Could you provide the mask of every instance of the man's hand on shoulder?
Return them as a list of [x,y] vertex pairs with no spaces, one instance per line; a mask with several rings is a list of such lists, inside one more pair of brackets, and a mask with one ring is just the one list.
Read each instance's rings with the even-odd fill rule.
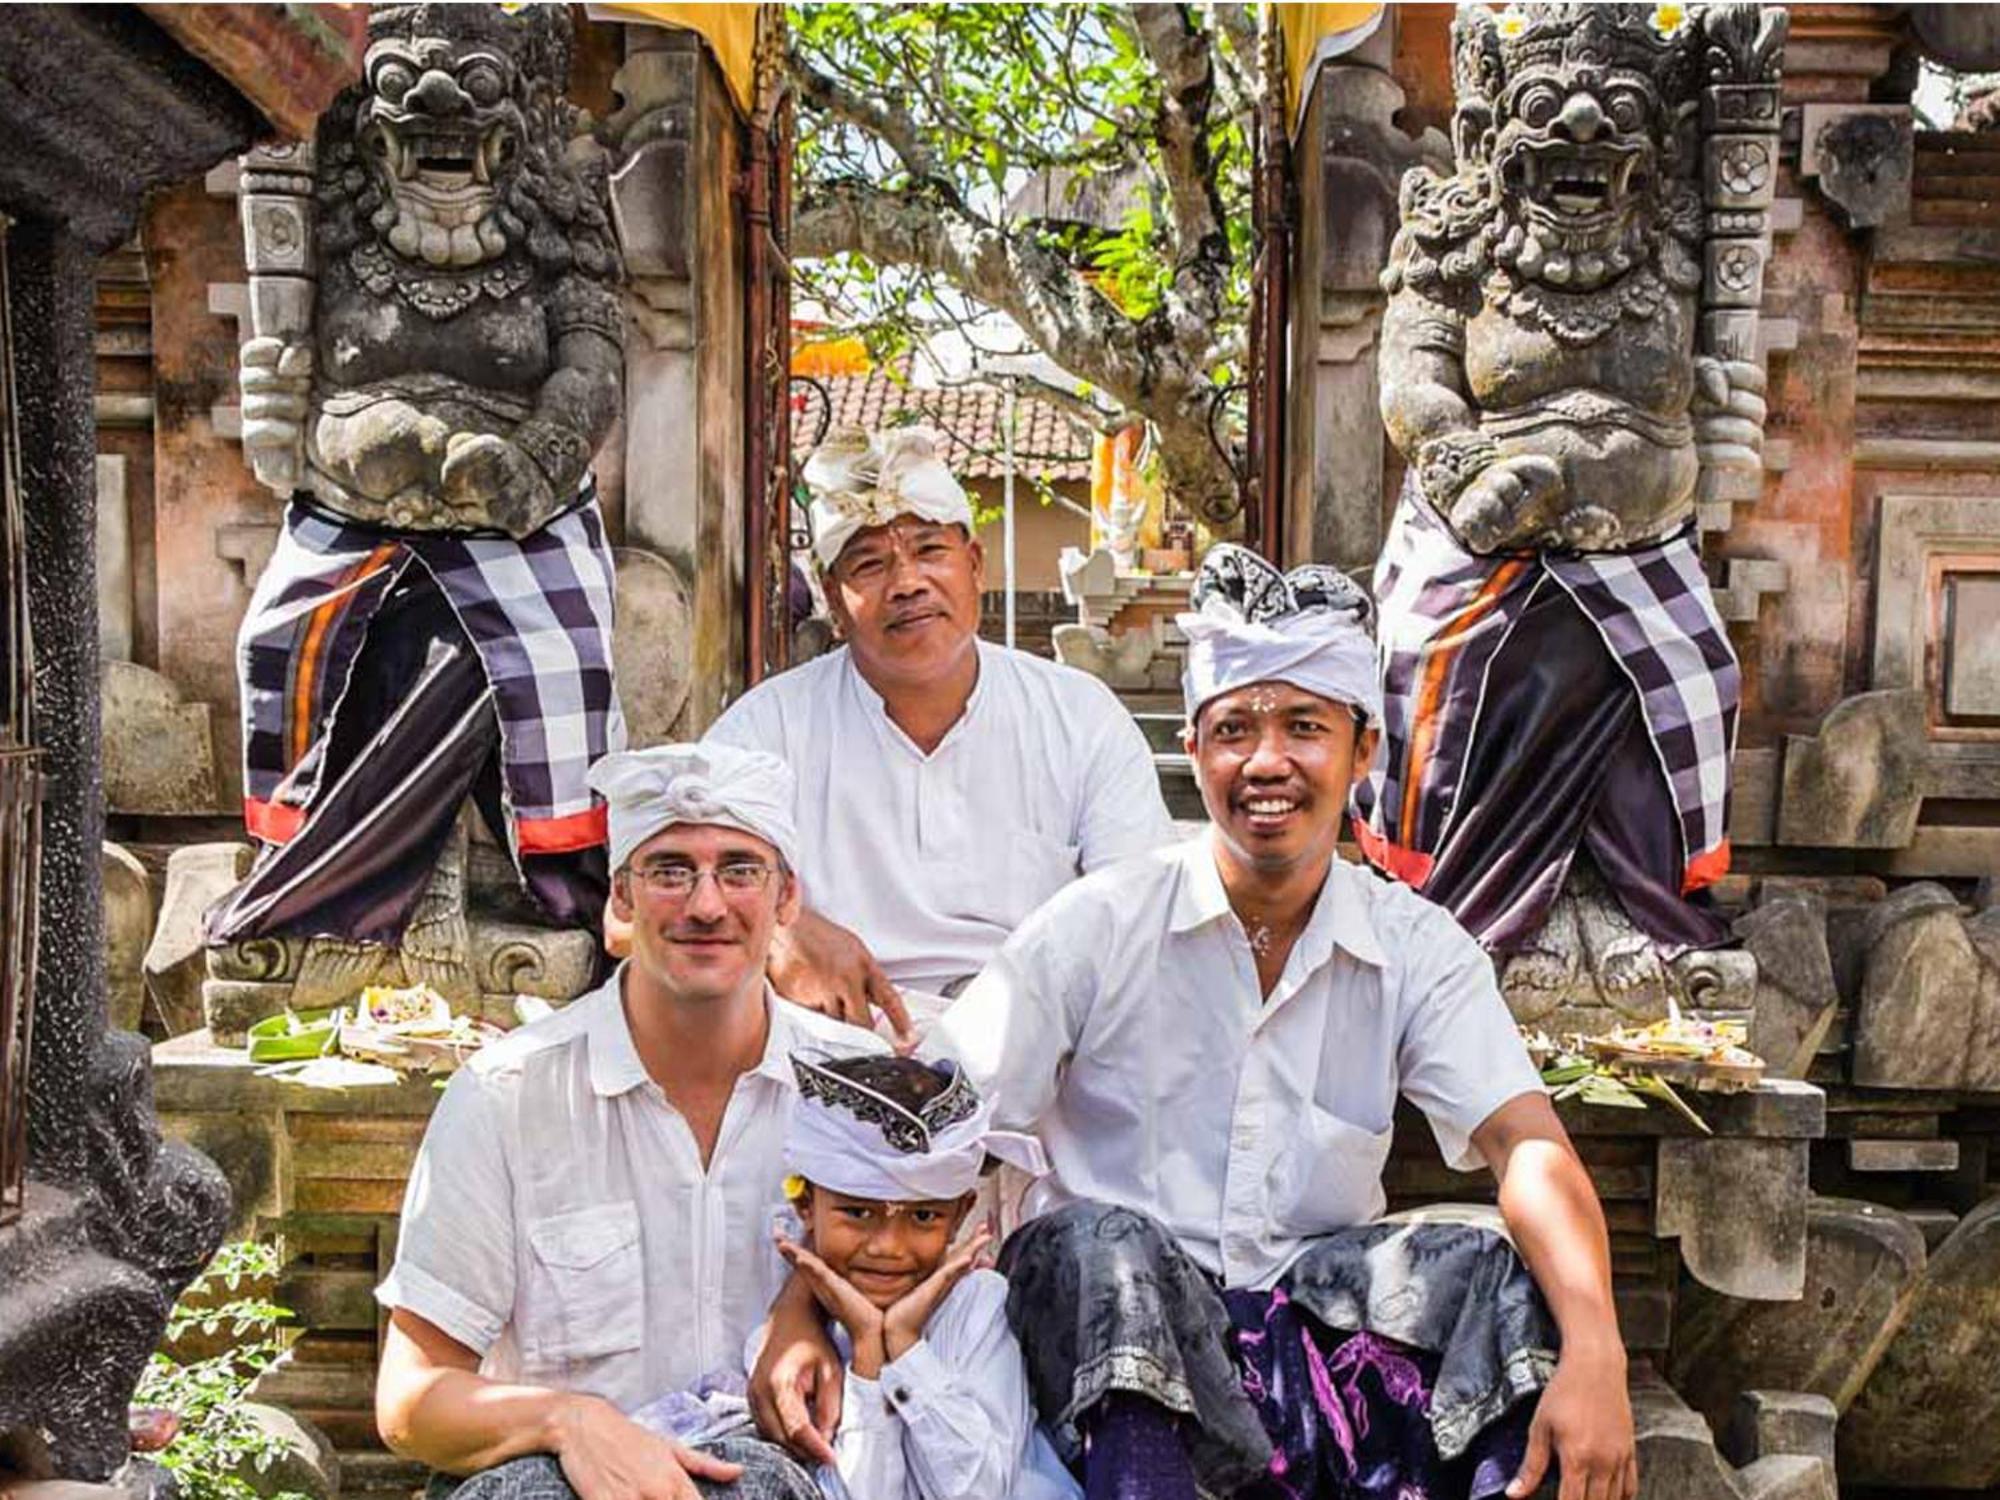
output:
[[1615,1344],[1602,1350],[1566,1349],[1532,1419],[1523,1466],[1506,1491],[1507,1500],[1526,1500],[1542,1482],[1552,1456],[1560,1469],[1559,1500],[1633,1500],[1639,1490],[1635,1432],[1628,1392],[1625,1352]]
[[898,992],[865,945],[854,933],[806,908],[792,924],[779,926],[773,938],[767,972],[774,988],[783,997],[803,1007],[871,1031],[878,1011],[894,1028],[897,1050],[907,1052],[917,1043],[910,1017]]
[[552,1446],[567,1479],[580,1500],[700,1500],[694,1477],[728,1484],[741,1476],[741,1468],[640,1427],[600,1397],[576,1395],[558,1405],[552,1424]]
[[830,1442],[841,1416],[844,1376],[842,1362],[822,1323],[816,1296],[807,1278],[794,1273],[773,1304],[769,1330],[749,1382],[749,1400],[759,1433],[809,1461],[830,1464],[837,1462]]

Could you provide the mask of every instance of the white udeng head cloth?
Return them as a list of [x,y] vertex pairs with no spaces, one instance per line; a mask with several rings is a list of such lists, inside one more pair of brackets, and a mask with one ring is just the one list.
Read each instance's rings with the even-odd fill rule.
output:
[[1280,681],[1356,709],[1379,731],[1383,722],[1379,664],[1371,631],[1375,607],[1358,585],[1337,569],[1312,563],[1283,574],[1251,550],[1225,542],[1209,549],[1190,594],[1193,609],[1176,617],[1188,644],[1183,679],[1185,710],[1190,724],[1209,700],[1255,682]]
[[950,1200],[974,1190],[989,1153],[1037,1177],[1048,1169],[1041,1147],[1035,1137],[991,1129],[992,1105],[981,1099],[955,1062],[933,1065],[950,1071],[950,1085],[915,1113],[862,1084],[796,1054],[791,1058],[799,1087],[787,1130],[785,1155],[788,1169],[816,1186],[850,1197],[886,1201]]
[[607,801],[611,869],[621,868],[635,848],[667,827],[677,824],[716,825],[740,829],[773,845],[790,869],[798,869],[794,777],[784,761],[766,752],[713,744],[677,744],[609,754],[593,765],[588,782]]
[[801,471],[812,496],[810,511],[815,556],[822,569],[831,567],[849,540],[861,529],[889,524],[902,515],[973,529],[973,514],[964,490],[938,453],[937,434],[924,427],[893,428],[871,434],[858,427],[836,429],[817,446]]

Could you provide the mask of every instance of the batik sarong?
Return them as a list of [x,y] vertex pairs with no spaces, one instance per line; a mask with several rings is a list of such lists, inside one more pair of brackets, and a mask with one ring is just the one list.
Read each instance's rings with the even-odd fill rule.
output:
[[606,818],[585,780],[595,759],[624,746],[624,727],[612,673],[614,566],[593,490],[530,536],[381,531],[294,500],[239,633],[247,827],[266,844],[283,844],[298,831],[321,788],[324,744],[352,684],[353,670],[375,615],[414,569],[442,595],[476,655],[497,712],[509,839],[516,854],[558,854],[604,843]]
[[1580,846],[1587,848],[1636,925],[1671,949],[1713,945],[1725,936],[1719,920],[1685,900],[1728,870],[1727,791],[1740,699],[1739,668],[1690,530],[1656,545],[1621,553],[1468,553],[1422,500],[1406,489],[1374,576],[1386,727],[1368,780],[1355,790],[1356,832],[1370,861],[1448,908],[1490,951],[1507,952],[1538,932]]
[[[1121,1207],[1079,1202],[1031,1221],[1008,1239],[999,1265],[1009,1282],[1008,1313],[1022,1348],[1038,1413],[1065,1462],[1080,1462],[1092,1409],[1114,1391],[1145,1397],[1181,1419],[1181,1437],[1205,1495],[1277,1499],[1308,1468],[1328,1484],[1343,1473],[1362,1488],[1299,1492],[1368,1495],[1389,1466],[1420,1496],[1460,1495],[1517,1459],[1529,1410],[1555,1368],[1556,1331],[1541,1296],[1504,1235],[1466,1221],[1378,1222],[1316,1239],[1270,1291],[1225,1291],[1147,1215]],[[1339,1370],[1342,1384],[1320,1388],[1300,1340],[1310,1335],[1321,1371]],[[1422,1397],[1388,1353],[1411,1362]],[[1354,1334],[1376,1340],[1339,1354]],[[1353,1442],[1357,1425],[1375,1437],[1367,1446]]]
[[1340,1333],[1305,1313],[1282,1288],[1266,1292],[1224,1292],[1244,1388],[1272,1439],[1273,1455],[1265,1475],[1239,1490],[1236,1500],[1438,1500],[1449,1497],[1483,1500],[1503,1492],[1525,1458],[1533,1402],[1518,1403],[1479,1431],[1457,1459],[1441,1458],[1430,1416],[1440,1357],[1369,1332]]

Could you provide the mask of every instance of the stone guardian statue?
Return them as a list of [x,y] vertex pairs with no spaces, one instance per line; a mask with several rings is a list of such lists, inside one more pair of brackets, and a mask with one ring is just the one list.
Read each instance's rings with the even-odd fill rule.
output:
[[1372,778],[1356,798],[1364,849],[1376,863],[1451,909],[1495,955],[1512,956],[1507,988],[1524,1020],[1592,988],[1616,1011],[1645,1013],[1674,989],[1668,961],[1722,943],[1726,930],[1696,894],[1727,870],[1726,802],[1738,707],[1738,666],[1699,559],[1695,513],[1714,472],[1759,466],[1765,382],[1754,339],[1776,159],[1777,61],[1785,19],[1775,6],[1540,4],[1500,12],[1463,6],[1453,27],[1453,171],[1415,168],[1403,183],[1380,358],[1383,421],[1409,467],[1375,578],[1389,725]]
[[[323,114],[316,141],[246,158],[243,207],[254,335],[241,350],[245,451],[258,477],[287,500],[282,532],[238,638],[248,827],[263,849],[248,881],[210,913],[210,993],[290,987],[296,1006],[344,1000],[362,983],[430,981],[465,1009],[512,989],[572,991],[588,980],[606,885],[603,812],[584,780],[593,761],[625,740],[611,669],[613,569],[589,465],[622,406],[622,274],[602,166],[566,97],[572,23],[562,5],[400,4],[373,7],[363,77]],[[468,912],[469,857],[459,811],[469,793],[513,869],[496,894],[504,919],[477,932]],[[536,926],[585,929],[558,968]]]

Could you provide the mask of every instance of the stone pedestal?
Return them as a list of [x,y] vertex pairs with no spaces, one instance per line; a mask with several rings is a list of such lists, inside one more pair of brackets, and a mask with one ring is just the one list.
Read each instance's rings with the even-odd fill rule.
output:
[[[1668,1109],[1622,1110],[1566,1101],[1557,1110],[1603,1202],[1611,1240],[1615,1293],[1622,1335],[1633,1354],[1664,1359],[1675,1336],[1676,1305],[1688,1276],[1697,1285],[1782,1317],[1793,1312],[1808,1280],[1808,1149],[1826,1129],[1825,1095],[1810,1083],[1777,1080],[1747,1092],[1693,1098],[1713,1134],[1704,1136]],[[1385,1182],[1392,1210],[1445,1201],[1490,1201],[1494,1189],[1489,1173],[1454,1173],[1440,1160],[1430,1131],[1412,1108],[1400,1108]]]
[[200,1030],[156,1046],[154,1062],[162,1124],[175,1136],[198,1146],[220,1164],[235,1196],[233,1235],[282,1236],[287,1256],[274,1298],[296,1313],[297,1338],[284,1357],[258,1380],[255,1397],[306,1419],[336,1450],[343,1500],[404,1499],[423,1482],[424,1471],[381,1450],[372,1407],[381,1314],[371,1294],[393,1258],[400,1211],[411,1164],[439,1094],[431,1078],[416,1076],[392,1086],[322,1091],[258,1076],[240,1046],[223,1045]]
[[205,950],[206,976],[201,985],[203,1021],[218,1042],[241,1046],[251,1025],[272,1015],[352,1004],[365,986],[429,984],[449,1002],[454,1012],[510,1028],[516,1021],[515,1001],[522,995],[560,1005],[583,993],[597,981],[600,941],[588,930],[554,928],[534,923],[504,852],[471,839],[468,813],[444,853],[397,947],[331,937],[246,939]]

